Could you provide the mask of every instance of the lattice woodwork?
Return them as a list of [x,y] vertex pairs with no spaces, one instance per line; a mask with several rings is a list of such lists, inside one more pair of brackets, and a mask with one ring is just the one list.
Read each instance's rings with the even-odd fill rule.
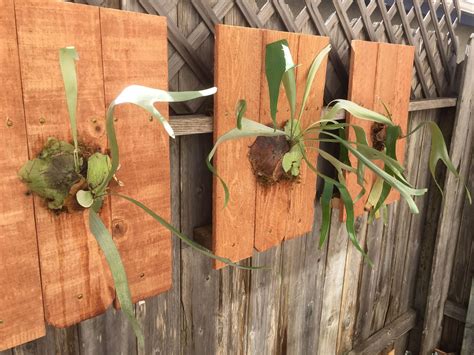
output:
[[[448,95],[454,74],[458,48],[457,39],[454,31],[459,21],[458,1],[448,3],[440,0],[414,0],[412,8],[406,8],[403,0],[386,1],[382,0],[335,0],[331,1],[311,0],[300,1],[278,0],[259,1],[241,0],[192,0],[183,2],[176,0],[165,1],[153,0],[121,0],[121,8],[126,10],[141,11],[168,17],[169,61],[169,77],[171,89],[189,90],[212,85],[214,26],[219,23],[233,24],[244,19],[249,27],[278,29],[293,32],[301,32],[329,36],[333,49],[329,57],[325,101],[347,96],[348,72],[350,45],[351,40],[358,39],[412,45],[416,47],[412,87],[412,99],[439,97]],[[205,112],[210,106],[210,99],[172,106],[176,113]],[[110,6],[118,1],[77,0],[94,5]]]

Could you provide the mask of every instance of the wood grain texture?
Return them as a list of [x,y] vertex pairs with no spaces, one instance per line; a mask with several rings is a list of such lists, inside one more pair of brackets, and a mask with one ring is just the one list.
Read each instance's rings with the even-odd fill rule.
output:
[[[219,181],[214,177],[213,192],[213,251],[217,254],[237,261],[250,257],[253,251],[254,241],[255,205],[256,181],[247,157],[248,147],[252,142],[254,138],[249,138],[227,142],[220,146],[213,160],[215,167],[230,189],[230,199],[228,205],[224,208],[224,191]],[[215,76],[215,83],[218,89],[215,99],[215,109],[214,136],[215,140],[221,135],[235,127],[235,108],[239,99],[245,99],[247,103],[247,117],[256,119],[259,115],[260,105],[260,77],[254,73],[260,73],[263,58],[261,54],[262,42],[262,33],[257,30],[226,26],[217,26],[216,31]],[[241,60],[244,53],[255,53],[250,60]],[[221,268],[223,264],[216,261],[215,268]]]
[[[440,339],[444,308],[448,292],[450,278],[445,276],[451,274],[455,250],[461,221],[457,218],[452,218],[452,211],[462,212],[465,196],[463,188],[463,183],[452,174],[448,174],[444,186],[445,196],[442,202],[436,239],[434,249],[430,280],[430,288],[427,298],[427,306],[425,314],[421,344],[421,354],[428,354],[436,346]],[[474,79],[474,37],[471,38],[466,50],[466,62],[463,77],[461,91],[459,97],[451,144],[449,153],[454,165],[459,167],[461,177],[465,180],[469,173],[469,166],[473,152],[465,147],[471,147],[474,134],[473,114],[474,110],[473,91],[472,83]]]
[[[285,239],[290,239],[311,232],[314,219],[314,206],[316,195],[316,175],[303,161],[300,171],[299,180],[297,184],[291,184],[289,187],[289,209],[287,218],[289,222],[286,227]],[[297,103],[301,104],[303,98],[305,85],[309,70],[314,59],[329,43],[329,38],[302,34],[298,38],[299,43],[298,48],[297,61],[294,62],[298,64],[296,75]],[[302,129],[306,128],[320,117],[323,107],[323,98],[326,79],[327,57],[322,63],[314,79],[313,86],[300,122]],[[318,143],[307,141],[307,157],[315,166],[318,158],[317,149]],[[316,138],[315,135],[308,135],[308,138]]]
[[[37,156],[49,136],[67,140],[71,139],[64,88],[58,62],[58,49],[74,44],[81,58],[77,66],[78,78],[78,136],[84,143],[105,148],[106,140],[103,117],[105,113],[103,90],[99,13],[97,8],[73,4],[28,0],[15,2],[25,112],[30,156]],[[48,210],[40,199],[35,197],[35,212],[41,271],[46,322],[59,327],[65,327],[103,312],[111,303],[114,297],[113,283],[107,265],[93,236],[88,230],[88,213],[56,214]],[[101,214],[106,225],[110,225],[110,217],[106,205]]]
[[[135,84],[167,90],[167,65],[166,18],[109,9],[101,9],[101,21],[104,75],[105,96],[107,105],[128,85]],[[117,108],[115,112],[117,136],[121,159],[121,167],[117,175],[124,185],[119,191],[140,201],[166,220],[171,218],[170,195],[169,138],[162,126],[155,120],[149,121],[150,115],[141,108],[129,104]],[[113,235],[122,257],[126,270],[134,302],[162,293],[171,287],[171,233],[137,207],[126,201],[113,197],[111,206]],[[162,103],[155,106],[167,118],[168,106]]]
[[319,332],[319,344],[317,354],[335,354],[337,346],[338,332],[340,319],[341,303],[343,292],[343,286],[348,245],[348,241],[345,226],[339,223],[338,216],[340,212],[335,208],[332,213],[331,230],[328,242],[328,246],[324,284],[324,289],[322,301],[322,311],[320,321],[322,325]]
[[[284,182],[280,182],[270,186],[265,186],[257,184],[255,204],[256,213],[255,218],[255,239],[254,246],[259,251],[264,251],[272,247],[281,243],[285,237],[289,215],[290,207],[290,183]],[[293,59],[294,63],[298,63],[298,50],[299,38],[297,34],[277,31],[264,30],[261,55],[262,57],[262,67],[260,83],[261,87],[260,105],[259,122],[266,125],[272,123],[268,85],[265,74],[265,45],[285,38],[288,42]],[[278,101],[277,122],[278,126],[283,126],[290,117],[290,108],[282,85],[280,89],[280,93]]]
[[[350,70],[348,99],[362,106],[370,109],[373,108],[375,97],[375,91],[377,63],[378,44],[374,42],[353,41],[351,45],[352,47],[350,62]],[[360,193],[362,189],[357,183],[357,177],[355,173],[346,175],[347,187],[353,199]],[[347,114],[347,123],[356,123],[365,130],[369,143],[371,123],[369,121],[359,120]],[[355,216],[359,216],[363,214],[364,210],[364,205],[370,191],[369,189],[361,199],[354,204],[354,210]],[[371,184],[372,178],[371,172],[366,168],[364,174],[364,180]],[[355,141],[355,132],[350,128],[348,135],[348,141]],[[352,166],[357,166],[357,159],[350,153],[349,158]],[[343,207],[340,212],[344,212]]]
[[279,347],[280,335],[278,330],[281,286],[282,282],[281,276],[282,274],[282,246],[278,245],[262,253],[254,253],[252,260],[252,266],[259,266],[266,265],[268,269],[258,270],[251,275],[248,315],[247,336],[247,345],[246,354],[276,354]]
[[35,224],[33,198],[26,194],[27,189],[17,176],[18,171],[28,159],[28,146],[23,105],[14,8],[14,0],[0,0],[0,78],[4,91],[0,98],[0,137],[0,192],[3,197],[0,203],[0,290],[0,351],[43,336],[45,331],[40,274]]
[[[407,73],[411,73],[413,65],[414,48],[409,46],[360,41],[352,41],[351,74],[349,88],[349,100],[353,101],[364,107],[386,115],[385,105],[391,113],[393,122],[401,127],[402,132],[406,133],[408,118],[411,78]],[[364,174],[366,182],[364,195],[354,206],[355,215],[358,216],[362,214],[373,184],[376,178],[375,174],[366,168]],[[372,136],[371,132],[373,123],[359,119],[349,114],[347,123],[356,124],[364,128],[369,145],[373,146]],[[348,189],[354,199],[362,189],[357,183],[357,176],[350,173],[347,177]],[[405,149],[405,140],[398,140],[396,150],[397,158],[403,165]],[[392,190],[386,201],[387,204],[399,199],[399,193]],[[355,141],[355,133],[350,129],[349,134],[349,141]],[[350,158],[352,165],[356,164],[356,160],[351,154]],[[383,167],[383,162],[378,162],[379,167]]]
[[391,323],[370,336],[366,340],[355,347],[347,354],[353,355],[378,354],[391,346],[391,344],[404,334],[408,332],[415,325],[416,313],[414,310],[409,310]]
[[[349,244],[347,251],[343,284],[342,293],[337,349],[337,353],[345,353],[353,348],[353,340],[356,327],[357,314],[359,306],[360,275],[365,262],[362,255],[353,245]],[[365,212],[363,215],[357,218],[355,227],[359,243],[364,249],[366,244],[367,224],[367,220],[368,216]],[[347,232],[344,232],[343,238],[347,238]]]

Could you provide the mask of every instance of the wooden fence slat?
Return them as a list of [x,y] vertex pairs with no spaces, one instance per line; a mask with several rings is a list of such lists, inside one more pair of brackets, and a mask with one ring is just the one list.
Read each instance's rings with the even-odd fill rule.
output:
[[[217,254],[237,261],[250,257],[253,251],[254,239],[256,181],[247,157],[248,151],[248,146],[252,144],[254,137],[227,142],[220,146],[214,157],[214,164],[219,174],[228,185],[230,192],[230,199],[228,205],[224,208],[224,191],[219,181],[214,177],[213,200],[213,251]],[[235,108],[239,99],[245,99],[247,103],[247,117],[257,119],[260,108],[260,76],[255,74],[260,72],[262,65],[262,57],[260,53],[262,46],[262,32],[258,30],[218,25],[216,29],[215,80],[218,91],[215,98],[214,140],[231,129],[235,128]],[[220,262],[215,262],[216,269],[225,265]],[[244,53],[254,53],[245,60]]]
[[318,334],[321,326],[320,319],[322,304],[318,301],[322,299],[327,245],[320,249],[317,242],[317,233],[319,222],[320,209],[316,206],[316,221],[314,231],[303,237],[287,241],[282,244],[283,255],[281,259],[282,267],[282,282],[280,294],[280,302],[278,332],[279,346],[279,353],[296,354],[317,354],[319,338],[313,335]]
[[[264,251],[271,247],[281,243],[285,236],[288,217],[287,216],[290,207],[289,190],[289,184],[282,182],[269,186],[263,186],[257,182],[256,188],[255,213],[255,248],[259,251]],[[265,48],[267,44],[283,39],[287,39],[294,63],[298,63],[298,34],[277,31],[263,30],[263,36],[262,51],[261,55],[263,64],[265,61]],[[261,77],[260,113],[259,122],[263,124],[271,124],[272,121],[270,111],[268,86],[265,74],[264,66],[262,66]],[[280,125],[285,123],[289,119],[290,109],[282,85],[278,103],[277,123]]]
[[264,265],[269,268],[252,272],[250,283],[250,290],[248,312],[247,337],[247,345],[246,354],[275,354],[279,345],[280,336],[278,330],[280,299],[282,280],[281,276],[282,272],[282,246],[278,245],[262,253],[255,253],[252,259],[252,266],[260,266]]
[[373,307],[377,300],[377,281],[380,271],[383,267],[383,261],[381,257],[383,249],[383,235],[384,227],[382,219],[377,219],[367,226],[367,233],[365,238],[367,247],[367,254],[375,266],[371,266],[367,263],[363,264],[360,276],[360,284],[358,297],[359,301],[356,322],[356,329],[354,333],[353,345],[357,344],[361,342],[371,335],[372,321],[373,323],[375,309]]
[[[285,239],[290,239],[311,232],[314,219],[314,204],[316,196],[316,174],[308,168],[307,164],[303,162],[300,171],[300,181],[296,184],[291,184],[289,188],[289,195],[290,203],[287,220],[291,222],[286,225]],[[301,103],[303,97],[307,74],[316,55],[329,44],[329,38],[309,35],[299,35],[298,55],[296,79],[297,95],[298,95],[297,102]],[[321,115],[326,74],[327,59],[321,65],[315,77],[311,93],[308,99],[306,108],[300,122],[303,129],[307,127]],[[316,164],[318,154],[316,149],[309,149],[307,153],[308,160]],[[318,145],[308,141],[306,145],[316,148]]]
[[27,187],[19,180],[17,174],[21,167],[28,159],[28,145],[23,106],[14,7],[14,0],[0,0],[0,79],[4,90],[0,98],[0,177],[0,193],[2,197],[0,204],[0,290],[0,351],[43,336],[45,331],[41,286],[33,203],[32,197],[26,194]]
[[[104,79],[106,104],[110,103],[125,86],[132,84],[137,84],[166,90],[168,85],[167,70],[167,55],[166,18],[136,13],[131,13],[110,9],[100,9],[101,21]],[[125,184],[119,191],[138,200],[167,220],[171,219],[170,193],[169,137],[161,125],[155,120],[149,121],[149,114],[142,109],[131,105],[116,108],[116,127],[121,159],[121,167],[116,176]],[[132,296],[134,302],[153,296],[168,290],[171,286],[171,233],[137,207],[117,197],[113,197],[111,206],[113,235],[126,269]],[[167,118],[168,106],[162,103],[155,106]]]
[[[463,188],[464,182],[460,181],[452,174],[448,174],[444,186],[445,196],[442,202],[441,213],[439,220],[430,279],[430,289],[428,293],[421,345],[421,354],[429,354],[437,344],[441,336],[441,330],[444,311],[444,305],[446,301],[449,287],[450,277],[445,276],[451,274],[456,243],[458,235],[460,220],[452,218],[452,211],[457,211],[461,215],[465,194]],[[466,62],[454,125],[450,151],[450,155],[455,167],[459,166],[461,177],[466,178],[472,152],[466,148],[472,145],[474,126],[472,117],[474,112],[472,83],[474,79],[474,37],[472,36],[466,48]]]
[[[88,6],[30,0],[22,0],[15,3],[25,112],[27,126],[30,157],[36,156],[42,148],[48,137],[71,140],[70,129],[63,83],[58,62],[58,49],[74,44],[81,58],[77,66],[78,76],[78,135],[81,141],[105,148],[106,140],[103,120],[105,115],[100,38],[99,9]],[[113,284],[108,267],[93,235],[89,232],[87,212],[56,214],[48,210],[40,199],[35,197],[35,210],[46,322],[59,327],[65,327],[103,312],[111,303],[114,297]],[[106,204],[101,213],[106,225],[110,225],[109,211]]]
[[342,295],[346,261],[346,256],[348,245],[348,239],[346,235],[345,225],[340,224],[338,216],[341,213],[335,208],[332,213],[332,217],[329,240],[327,241],[328,245],[324,283],[324,290],[322,298],[322,312],[320,322],[323,326],[321,326],[319,334],[319,342],[317,354],[335,354],[337,344]]
[[[354,333],[356,329],[356,320],[359,302],[359,292],[360,284],[359,279],[364,263],[362,254],[350,244],[347,251],[342,293],[341,305],[337,346],[337,353],[345,353],[352,349]],[[367,229],[367,221],[368,215],[365,213],[356,219],[356,227],[357,237],[360,245],[365,249]],[[345,232],[343,238],[347,238],[347,232]]]

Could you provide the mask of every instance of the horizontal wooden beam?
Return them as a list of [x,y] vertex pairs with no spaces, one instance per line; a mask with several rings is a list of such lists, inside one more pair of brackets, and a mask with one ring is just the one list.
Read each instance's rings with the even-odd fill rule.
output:
[[453,97],[445,97],[441,98],[438,98],[418,100],[411,101],[409,105],[409,112],[427,110],[438,109],[442,108],[455,107],[457,103],[457,98]]
[[391,323],[375,333],[367,339],[359,344],[350,351],[347,355],[370,354],[378,354],[403,335],[412,329],[416,323],[416,312],[412,309],[411,309],[396,319]]
[[456,303],[449,300],[448,299],[445,303],[444,311],[444,315],[448,317],[456,320],[460,322],[465,323],[467,314],[467,309],[460,305]]
[[[178,115],[170,117],[170,123],[177,136],[212,133],[213,131],[213,117],[204,115],[196,114],[198,115]],[[409,111],[412,112],[416,111],[437,109],[451,107],[455,107],[457,103],[457,98],[436,98],[434,99],[428,99],[411,101],[409,105]],[[344,118],[344,113],[342,112],[338,114],[338,118]]]
[[170,116],[170,124],[174,131],[176,136],[191,135],[197,134],[212,133],[213,131],[213,117],[204,115],[181,115],[177,116]]

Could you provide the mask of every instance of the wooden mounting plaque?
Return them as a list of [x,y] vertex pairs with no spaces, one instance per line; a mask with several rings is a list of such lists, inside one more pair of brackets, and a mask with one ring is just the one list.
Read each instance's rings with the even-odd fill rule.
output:
[[[412,76],[414,55],[414,47],[410,46],[361,41],[352,41],[352,50],[350,68],[349,99],[366,108],[371,109],[385,115],[386,113],[384,105],[388,108],[392,116],[392,120],[401,127],[403,134],[407,131],[411,80]],[[356,216],[363,214],[365,204],[376,176],[366,168],[365,168],[366,193],[360,200],[355,203],[354,210]],[[364,128],[369,144],[373,145],[371,131],[372,123],[349,115],[346,122],[356,124]],[[347,184],[350,194],[354,198],[360,193],[361,188],[357,183],[357,176],[353,174],[347,174]],[[405,150],[405,140],[399,140],[396,149],[397,158],[403,165]],[[390,203],[399,199],[398,191],[392,191],[385,202]],[[349,134],[349,141],[355,141],[355,133],[350,129]],[[355,166],[356,158],[350,155],[351,164]]]
[[45,335],[45,330],[39,264],[32,197],[26,195],[27,189],[16,175],[28,157],[28,148],[22,99],[15,17],[13,0],[0,0],[0,80],[2,84],[2,93],[0,97],[0,192],[2,196],[0,206],[0,352],[21,343],[27,342]]
[[[217,178],[214,179],[213,250],[216,254],[238,261],[251,256],[253,248],[262,251],[278,244],[283,240],[293,238],[311,231],[313,223],[314,202],[316,189],[316,177],[303,167],[299,184],[279,184],[268,187],[263,187],[257,183],[248,160],[248,148],[256,138],[249,138],[224,143],[217,151],[214,162],[219,174],[228,184],[230,192],[230,202],[224,210],[224,192]],[[266,44],[282,39],[287,39],[291,50],[294,62],[299,64],[296,75],[297,89],[300,100],[304,92],[305,78],[315,55],[329,43],[329,38],[267,30],[257,30],[230,26],[218,25],[216,29],[215,70],[217,92],[215,100],[214,140],[236,126],[235,109],[238,99],[246,99],[248,106],[246,116],[265,124],[271,123],[268,89],[264,68]],[[323,101],[323,92],[326,70],[326,60],[318,72],[308,105],[302,119],[303,127],[307,126],[314,117],[320,117]],[[278,122],[283,123],[285,114],[289,113],[289,107],[282,87],[279,101]],[[309,159],[316,161],[316,151],[311,151]],[[216,263],[217,268],[222,267],[223,263]],[[297,222],[289,223],[290,219]]]
[[[0,206],[1,217],[8,216],[7,223],[0,223],[0,286],[13,292],[0,297],[0,348],[10,347],[44,335],[44,321],[58,327],[65,327],[102,313],[112,304],[115,298],[114,286],[107,263],[88,225],[88,211],[72,213],[52,213],[40,198],[25,195],[26,188],[17,177],[18,170],[26,161],[40,153],[49,136],[69,141],[71,137],[66,100],[59,62],[59,48],[75,46],[80,57],[77,63],[78,91],[78,136],[82,143],[104,151],[108,148],[104,121],[106,105],[127,85],[138,84],[167,90],[167,45],[166,18],[55,1],[23,0],[1,0],[0,29],[1,76],[9,89],[0,108],[6,120],[0,129],[3,139],[0,160],[2,167],[2,186],[15,193],[14,206],[7,201]],[[164,218],[170,221],[170,181],[169,138],[160,123],[149,121],[149,115],[140,108],[126,105],[116,110],[116,126],[121,158],[121,168],[118,175],[125,185],[119,192],[139,200]],[[131,203],[114,198],[106,201],[100,215],[116,240],[127,272],[134,302],[168,290],[171,285],[171,233]],[[164,116],[168,117],[168,105],[156,105]]]

